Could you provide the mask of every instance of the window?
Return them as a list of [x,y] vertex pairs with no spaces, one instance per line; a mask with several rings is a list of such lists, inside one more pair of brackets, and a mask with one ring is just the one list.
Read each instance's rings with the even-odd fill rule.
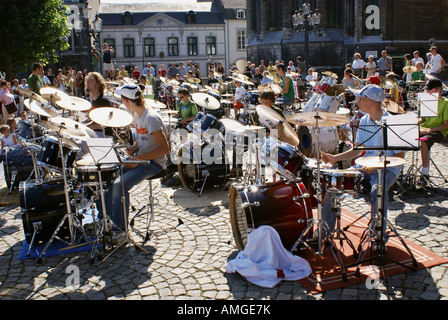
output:
[[206,37],[206,54],[209,55],[216,55],[216,37]]
[[179,55],[178,48],[178,38],[168,38],[168,55],[171,56],[177,56]]
[[114,58],[116,57],[116,53],[115,49],[116,51],[115,40],[113,39],[104,39],[103,43],[106,43],[115,50],[113,51],[115,52],[111,53],[111,57]]
[[127,12],[123,13],[122,18],[122,24],[125,25],[132,25],[132,14],[130,12],[126,11]]
[[187,39],[188,43],[188,55],[191,56],[197,56],[198,54],[198,48],[197,41],[197,37],[190,37]]
[[155,55],[155,39],[153,38],[145,38],[144,41],[144,45],[145,57],[154,57]]
[[135,57],[134,46],[134,39],[124,39],[124,57]]
[[246,48],[246,31],[244,30],[238,30],[237,35],[237,49],[240,50],[245,50]]
[[237,12],[237,19],[246,19],[245,12],[246,11],[242,9],[238,9]]

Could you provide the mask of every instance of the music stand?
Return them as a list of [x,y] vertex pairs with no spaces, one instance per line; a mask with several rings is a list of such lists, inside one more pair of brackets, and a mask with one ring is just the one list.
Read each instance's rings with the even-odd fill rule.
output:
[[[403,123],[394,121],[393,116],[387,117],[382,117],[383,121],[374,125],[364,125],[357,130],[368,130],[363,127],[373,127],[372,135],[366,140],[354,147],[354,150],[377,150],[379,158],[378,163],[382,163],[382,167],[378,166],[378,187],[377,202],[378,200],[377,212],[373,213],[366,229],[363,233],[358,249],[359,253],[358,262],[347,267],[358,265],[355,276],[359,276],[360,272],[360,265],[365,262],[377,262],[378,260],[386,280],[384,269],[386,260],[415,271],[418,266],[417,262],[408,246],[398,233],[390,221],[386,218],[385,205],[385,189],[386,169],[390,163],[387,159],[387,151],[392,150],[398,150],[402,151],[413,150],[419,150],[415,145],[416,140],[418,144],[418,139],[414,139],[409,142],[404,139],[397,133],[403,129]],[[392,259],[386,256],[385,243],[385,232],[387,225],[391,230],[399,239],[412,258],[413,268]],[[370,258],[363,260],[365,255],[362,249],[364,243],[368,242],[374,237],[377,248],[375,255],[372,254]],[[381,145],[376,145],[371,147],[363,146],[366,142],[374,138],[379,132],[383,136],[377,136]],[[396,131],[391,128],[396,126]]]

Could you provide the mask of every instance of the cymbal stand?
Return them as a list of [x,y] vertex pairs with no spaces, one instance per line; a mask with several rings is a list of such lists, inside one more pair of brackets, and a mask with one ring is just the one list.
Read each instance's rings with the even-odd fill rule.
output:
[[[76,227],[80,228],[87,240],[88,240],[87,236],[74,215],[73,214],[71,205],[72,205],[69,192],[72,190],[69,186],[67,176],[67,171],[62,141],[62,135],[59,130],[57,134],[59,142],[59,151],[61,158],[62,169],[62,173],[64,184],[64,191],[66,202],[67,212],[64,216],[60,221],[53,234],[45,246],[38,258],[39,264],[42,260],[42,258],[56,237],[61,240],[57,235],[60,229],[67,219],[68,220],[68,224],[70,239],[69,246],[75,246],[75,235],[74,222],[76,222]],[[62,131],[62,123],[60,129]]]
[[348,281],[346,273],[346,269],[342,261],[339,251],[335,247],[333,234],[329,229],[328,224],[322,219],[322,205],[323,199],[321,182],[320,159],[321,161],[320,152],[321,152],[319,138],[320,127],[319,126],[319,121],[320,117],[318,111],[315,116],[316,123],[315,124],[317,138],[316,143],[317,170],[315,170],[317,179],[315,184],[317,203],[317,211],[318,215],[317,219],[312,218],[308,221],[308,225],[290,250],[292,253],[300,243],[308,247],[310,247],[304,238],[312,228],[313,226],[317,224],[317,230],[318,240],[316,254],[323,256],[323,243],[328,241],[332,253],[335,260],[341,269],[343,281],[346,282]]
[[[384,195],[386,191],[385,188],[385,181],[386,169],[388,162],[385,155],[384,157],[384,163],[382,168],[377,168],[378,171],[377,212],[373,213],[367,227],[362,234],[358,248],[359,255],[357,263],[353,264],[347,267],[358,265],[358,266],[355,272],[355,277],[359,277],[360,273],[360,265],[365,262],[369,262],[379,264],[383,272],[384,278],[385,280],[385,266],[386,260],[388,260],[403,267],[410,269],[411,271],[415,271],[418,266],[417,262],[408,246],[401,237],[386,216],[387,214],[384,209],[385,207],[385,199]],[[386,257],[385,235],[387,225],[398,238],[410,255],[414,268]],[[370,258],[364,260],[367,250],[363,250],[363,246],[369,243],[376,244],[371,249],[372,254]],[[373,252],[374,247],[376,248],[375,252]]]

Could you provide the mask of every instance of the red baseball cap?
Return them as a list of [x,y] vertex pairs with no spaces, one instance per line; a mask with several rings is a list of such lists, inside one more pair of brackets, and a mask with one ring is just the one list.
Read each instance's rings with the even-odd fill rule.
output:
[[364,79],[364,81],[368,81],[373,83],[377,85],[380,85],[381,84],[381,80],[380,80],[379,76],[372,76],[367,79]]

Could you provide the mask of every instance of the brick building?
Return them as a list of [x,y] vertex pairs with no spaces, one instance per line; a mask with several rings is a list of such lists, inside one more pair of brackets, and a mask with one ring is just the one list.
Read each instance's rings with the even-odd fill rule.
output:
[[[437,45],[442,56],[448,59],[448,0],[308,0],[312,10],[319,9],[321,16],[321,23],[319,29],[309,33],[309,57],[308,65],[322,68],[328,68],[341,73],[345,64],[352,61],[354,53],[359,52],[365,61],[370,54],[379,57],[384,48],[395,58],[396,72],[400,73],[404,54],[419,50],[423,59],[432,42]],[[296,56],[305,56],[305,33],[294,30],[291,18],[295,11],[302,6],[305,0],[247,0],[248,37],[247,52],[247,59],[254,62],[273,60],[295,61]]]

